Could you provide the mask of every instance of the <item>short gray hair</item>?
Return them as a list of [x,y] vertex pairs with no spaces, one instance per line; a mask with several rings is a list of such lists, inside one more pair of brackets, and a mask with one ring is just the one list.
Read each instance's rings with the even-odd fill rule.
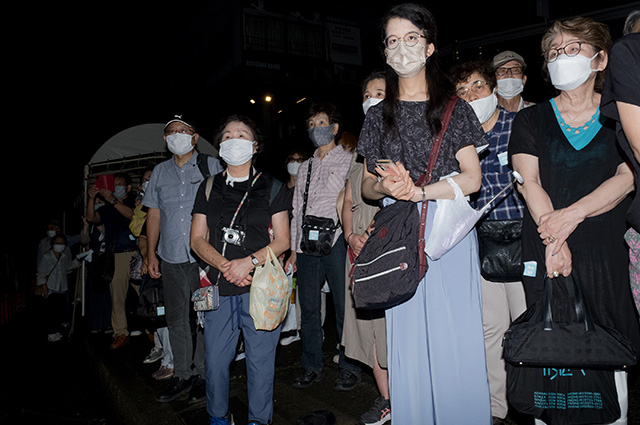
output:
[[634,32],[638,32],[640,30],[635,28],[640,20],[640,10],[635,10],[630,12],[627,17],[623,29],[623,35],[627,35]]

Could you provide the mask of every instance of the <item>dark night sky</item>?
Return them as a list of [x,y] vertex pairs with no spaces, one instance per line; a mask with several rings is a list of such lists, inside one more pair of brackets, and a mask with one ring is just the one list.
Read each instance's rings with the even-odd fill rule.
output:
[[[210,3],[205,1],[160,2],[142,1],[112,1],[108,2],[71,2],[72,6],[58,2],[20,3],[16,12],[4,15],[9,22],[4,64],[11,77],[4,82],[9,116],[16,118],[4,155],[15,165],[4,168],[5,182],[12,188],[5,206],[17,206],[16,215],[25,225],[10,225],[10,240],[28,241],[43,234],[43,217],[66,206],[81,188],[83,167],[95,150],[111,136],[133,125],[164,121],[164,117],[192,99],[189,92],[205,83],[190,78],[198,66],[193,60],[203,54],[216,55],[216,51],[199,51],[202,32],[198,30],[199,18]],[[431,8],[440,28],[440,48],[456,39],[460,40],[544,22],[536,13],[535,1],[514,2],[480,2],[469,6],[453,7],[451,2],[435,2]],[[313,4],[325,14],[340,8],[365,8],[371,11],[367,16],[382,14],[392,2],[358,1],[329,1]],[[554,1],[550,9],[552,19],[598,10],[602,2],[590,1]],[[306,1],[264,1],[268,8],[282,12],[304,10]],[[226,99],[216,98],[215,91],[199,101],[223,109]],[[23,163],[28,166],[27,178],[19,170]],[[608,8],[628,2],[607,1]],[[371,22],[371,26],[377,28],[380,22]]]

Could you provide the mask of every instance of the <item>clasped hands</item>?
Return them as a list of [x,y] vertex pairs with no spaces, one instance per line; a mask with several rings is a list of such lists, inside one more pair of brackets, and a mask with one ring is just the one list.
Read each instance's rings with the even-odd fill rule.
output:
[[220,266],[219,269],[227,281],[239,287],[244,287],[252,284],[252,277],[251,272],[253,271],[254,267],[249,256],[242,258],[223,262]]
[[407,171],[401,162],[392,162],[385,165],[386,170],[377,165],[375,171],[381,178],[374,187],[377,191],[383,194],[399,200],[411,201],[414,196],[416,188],[408,170]]
[[562,276],[567,277],[571,274],[572,266],[572,259],[571,252],[566,241],[571,234],[577,227],[583,219],[578,216],[577,211],[570,208],[564,208],[541,215],[539,221],[537,230],[542,241],[546,248],[545,255],[545,262],[547,275],[551,278]]

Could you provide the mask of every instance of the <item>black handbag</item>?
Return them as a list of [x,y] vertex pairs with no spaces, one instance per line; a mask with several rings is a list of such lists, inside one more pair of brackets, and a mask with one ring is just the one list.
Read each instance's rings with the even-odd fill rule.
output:
[[[507,391],[510,404],[520,412],[533,415],[548,424],[581,424],[610,423],[621,417],[613,370],[626,368],[636,363],[635,350],[626,337],[614,329],[594,324],[586,304],[575,270],[568,279],[557,278],[559,282],[552,284],[545,276],[542,299],[528,309],[514,321],[504,337],[503,344],[507,375]],[[573,321],[554,323],[552,313],[552,286],[560,285],[563,280],[567,283],[568,301],[559,304],[571,311],[565,312]]]
[[143,275],[142,282],[140,286],[138,301],[136,309],[136,314],[145,321],[145,324],[151,328],[158,329],[156,328],[166,327],[166,321],[163,284],[160,279],[152,279],[147,275]]
[[331,251],[333,245],[335,233],[338,227],[335,223],[333,219],[324,217],[319,217],[311,215],[306,215],[306,209],[310,182],[311,178],[312,158],[310,158],[304,195],[303,199],[302,220],[302,237],[300,247],[302,252],[308,255],[320,257],[328,255]]
[[[386,309],[399,304],[413,297],[428,268],[425,250],[425,231],[428,202],[422,202],[420,214],[415,203],[400,200],[381,209],[374,217],[374,228],[355,260],[350,272],[351,288],[356,308],[367,309]],[[443,136],[448,126],[457,98],[453,96],[448,103],[443,113],[441,130],[434,139],[426,171],[415,183],[419,186],[426,186],[429,182],[438,157]]]
[[523,271],[521,233],[522,235],[522,219],[511,219],[509,220],[483,220],[477,225],[481,271],[482,276],[487,280],[493,282],[512,282],[521,280]]
[[504,358],[507,362],[517,366],[596,369],[606,369],[610,370],[625,369],[635,364],[637,360],[635,349],[628,339],[615,329],[594,323],[583,296],[576,272],[574,270],[570,277],[562,280],[566,281],[569,298],[573,298],[573,309],[570,316],[574,317],[574,321],[564,322],[553,322],[551,303],[553,290],[549,278],[545,276],[542,299],[528,309],[514,321],[505,334],[503,340]]
[[96,289],[101,291],[108,289],[114,275],[115,269],[115,254],[113,250],[108,249],[103,252],[99,253],[94,263],[93,270],[93,284]]

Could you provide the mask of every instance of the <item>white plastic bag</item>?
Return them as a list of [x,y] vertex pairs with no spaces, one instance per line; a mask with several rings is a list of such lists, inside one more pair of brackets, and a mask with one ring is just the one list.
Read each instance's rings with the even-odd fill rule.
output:
[[[297,331],[298,327],[295,300],[293,299],[295,295],[292,290],[290,302],[286,316],[282,324],[281,332],[284,333],[290,331]],[[290,264],[290,267],[286,274],[290,285],[293,289],[293,268]]]
[[290,282],[278,260],[271,249],[267,246],[267,258],[264,265],[256,268],[253,278],[250,290],[250,307],[249,312],[254,321],[254,325],[257,330],[273,330],[277,328],[284,319],[287,313],[292,288]]
[[425,251],[431,260],[436,260],[440,258],[462,240],[474,227],[476,223],[483,214],[472,207],[466,199],[460,188],[451,177],[446,179],[453,188],[455,193],[455,199],[437,199],[437,207],[431,232],[426,244]]

